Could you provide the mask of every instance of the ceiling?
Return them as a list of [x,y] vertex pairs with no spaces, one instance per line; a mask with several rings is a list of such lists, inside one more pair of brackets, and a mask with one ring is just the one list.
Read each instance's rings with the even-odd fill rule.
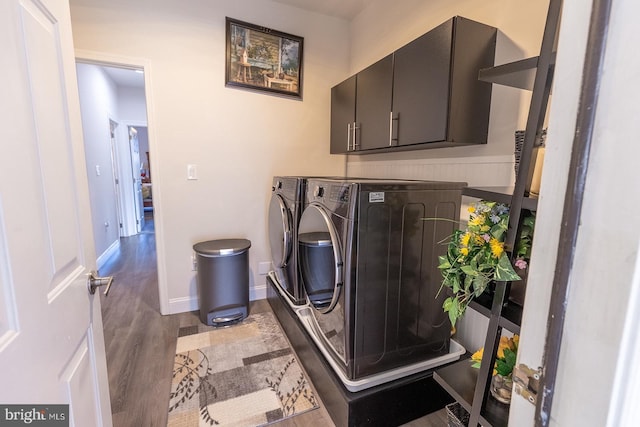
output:
[[144,75],[142,72],[132,69],[104,66],[100,66],[106,73],[114,82],[117,86],[121,87],[144,88]]
[[349,20],[353,19],[355,16],[367,6],[369,0],[272,0],[276,2],[293,6],[303,9]]

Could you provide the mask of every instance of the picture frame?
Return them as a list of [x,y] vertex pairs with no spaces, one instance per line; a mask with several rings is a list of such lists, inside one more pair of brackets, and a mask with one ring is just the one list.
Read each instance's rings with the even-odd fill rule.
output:
[[225,83],[227,87],[235,87],[267,92],[277,95],[302,99],[303,44],[304,38],[226,17],[226,60]]

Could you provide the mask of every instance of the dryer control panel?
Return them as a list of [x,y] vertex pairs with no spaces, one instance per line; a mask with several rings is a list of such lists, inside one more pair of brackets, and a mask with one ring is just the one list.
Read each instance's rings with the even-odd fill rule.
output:
[[316,185],[313,190],[313,200],[321,199],[327,202],[349,203],[350,196],[350,186],[345,184],[346,185],[323,184],[325,183]]
[[358,184],[350,182],[341,182],[325,180],[309,180],[307,187],[307,203],[316,203],[321,205],[329,212],[334,215],[345,218],[352,218],[354,214],[354,201],[357,200]]
[[329,200],[335,202],[348,203],[350,194],[350,185],[335,185],[331,186],[330,190]]

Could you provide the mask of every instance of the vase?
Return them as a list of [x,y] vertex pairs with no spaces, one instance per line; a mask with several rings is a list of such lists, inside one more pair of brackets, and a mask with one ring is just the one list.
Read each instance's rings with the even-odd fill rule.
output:
[[507,376],[503,376],[499,374],[495,374],[492,378],[490,389],[491,395],[497,400],[502,403],[509,404],[511,400],[512,391],[513,383],[511,375]]

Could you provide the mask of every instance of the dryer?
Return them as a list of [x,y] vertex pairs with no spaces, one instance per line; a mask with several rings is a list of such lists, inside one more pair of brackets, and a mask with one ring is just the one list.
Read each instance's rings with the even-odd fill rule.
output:
[[306,178],[293,176],[274,176],[272,183],[272,193],[268,213],[268,228],[273,270],[276,281],[276,285],[289,304],[294,306],[306,303],[304,291],[299,276],[297,260],[297,241],[298,237],[297,228],[302,212],[304,202],[306,183]]
[[312,325],[308,329],[330,363],[342,378],[357,380],[426,360],[442,358],[450,352],[450,323],[442,308],[444,292],[436,298],[441,282],[437,258],[446,252],[446,240],[453,232],[459,219],[461,192],[466,183],[446,182],[317,179],[310,179],[307,183],[305,207],[298,227],[299,267],[309,306],[298,313],[311,313],[302,322]]

